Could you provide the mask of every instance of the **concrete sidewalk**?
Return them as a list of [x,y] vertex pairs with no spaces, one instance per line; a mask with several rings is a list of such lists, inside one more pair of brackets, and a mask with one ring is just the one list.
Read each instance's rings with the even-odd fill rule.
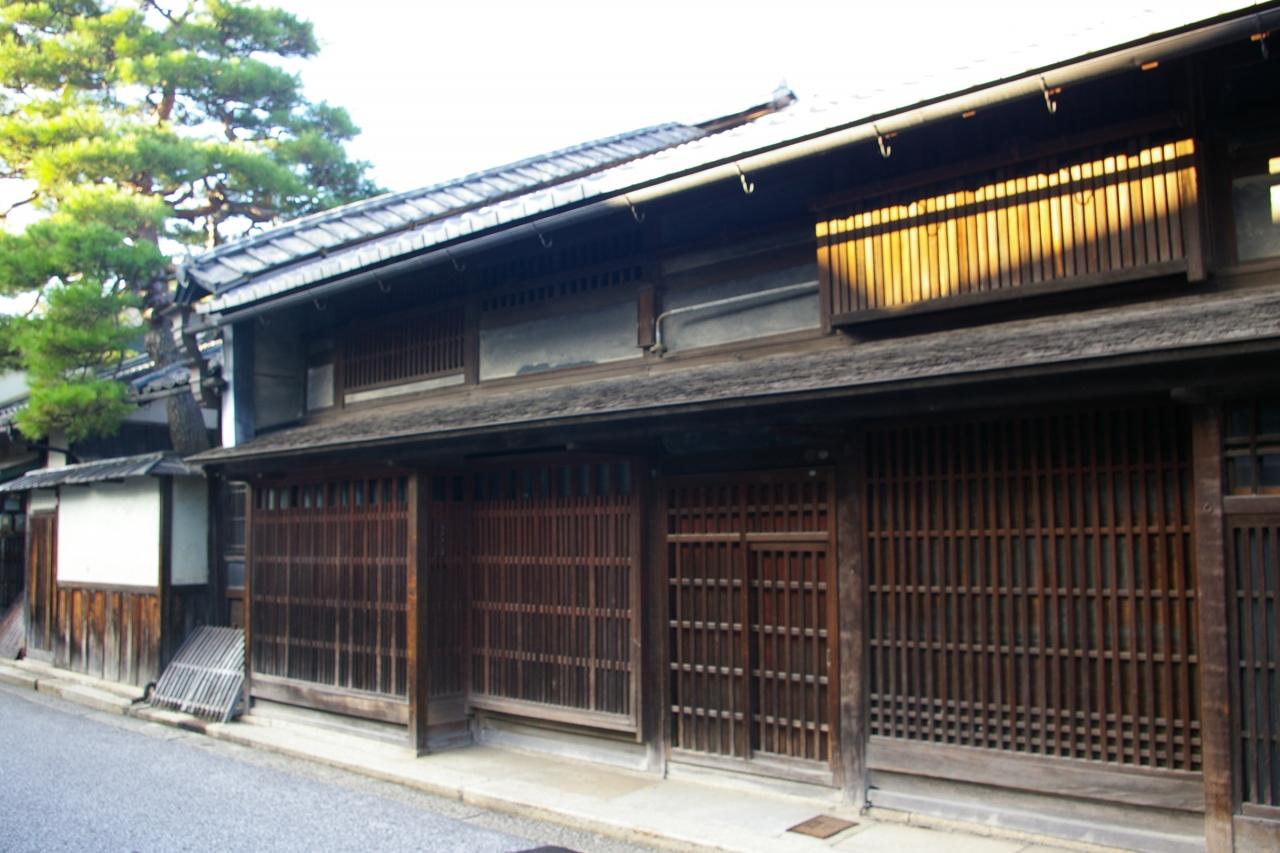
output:
[[[32,689],[101,710],[198,731],[215,738],[306,759],[457,800],[482,808],[550,821],[630,841],[675,849],[814,853],[830,849],[860,853],[927,853],[1051,853],[1068,849],[1104,849],[1051,843],[1028,836],[973,834],[982,828],[911,819],[898,813],[854,814],[838,806],[834,799],[797,796],[724,777],[670,778],[492,746],[472,746],[421,757],[402,747],[293,722],[253,719],[226,724],[210,723],[188,715],[154,709],[141,702],[141,692],[36,663],[0,663],[0,683]],[[828,839],[820,840],[787,831],[790,827],[821,814],[838,816],[858,824]]]

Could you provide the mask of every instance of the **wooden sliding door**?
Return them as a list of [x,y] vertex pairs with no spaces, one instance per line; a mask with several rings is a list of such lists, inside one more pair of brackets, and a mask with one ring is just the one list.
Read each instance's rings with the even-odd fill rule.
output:
[[1189,416],[1173,405],[1152,404],[887,427],[870,432],[866,452],[866,521],[871,767],[1003,785],[1017,776],[1061,793],[1078,777],[1090,796],[1131,796],[1177,808],[1203,808],[1195,551],[1193,543]]
[[407,476],[379,472],[374,476],[301,479],[254,489],[249,522],[248,634],[252,692],[255,696],[401,723],[408,722],[407,603],[409,554]]
[[477,708],[631,732],[639,730],[641,504],[632,461],[605,458],[552,460],[489,466],[472,474],[470,575],[471,643],[470,704]]
[[834,491],[829,472],[804,470],[671,479],[665,486],[669,632],[670,738],[673,757],[716,762],[793,764],[798,772],[816,772],[827,781],[836,741],[834,541]]

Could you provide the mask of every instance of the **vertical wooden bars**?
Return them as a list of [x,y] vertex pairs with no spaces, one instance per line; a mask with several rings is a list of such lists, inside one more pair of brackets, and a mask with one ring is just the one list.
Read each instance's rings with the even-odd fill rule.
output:
[[823,314],[835,320],[939,300],[1035,287],[1070,279],[1121,279],[1126,271],[1189,270],[1201,276],[1195,145],[1189,138],[1084,160],[1068,158],[1060,168],[1008,178],[972,177],[955,186],[939,187],[929,196],[880,197],[847,215],[822,221],[817,224],[818,254],[828,301]]
[[497,710],[552,714],[561,719],[633,731],[639,730],[639,607],[641,495],[629,461],[571,458],[562,461],[488,467],[471,478],[471,704]]
[[1201,766],[1197,601],[1192,537],[1189,423],[1184,413],[1170,406],[1154,406],[936,423],[873,430],[867,439],[866,528],[870,700],[869,733],[884,737],[1168,770],[1197,771]]
[[252,629],[249,653],[252,674],[394,697],[407,697],[408,477],[380,472],[373,476],[297,480],[254,488],[251,518],[249,606]]
[[809,762],[831,763],[835,757],[838,693],[833,681],[836,659],[834,567],[834,482],[826,469],[672,479],[665,487],[668,574],[670,734],[673,749],[742,760],[765,755]]

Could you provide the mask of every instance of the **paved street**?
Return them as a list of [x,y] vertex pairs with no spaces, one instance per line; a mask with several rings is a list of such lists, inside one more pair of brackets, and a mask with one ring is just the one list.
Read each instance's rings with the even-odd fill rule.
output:
[[252,750],[151,723],[94,712],[50,698],[0,686],[0,851],[176,851],[183,850],[324,851],[520,851],[550,846],[605,853],[622,853],[642,848],[540,822],[483,811],[467,805],[285,757]]

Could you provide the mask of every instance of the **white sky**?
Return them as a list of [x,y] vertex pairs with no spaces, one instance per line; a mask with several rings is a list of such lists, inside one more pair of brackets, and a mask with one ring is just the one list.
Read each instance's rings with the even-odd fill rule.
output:
[[[1074,0],[1070,3],[999,0],[965,2],[786,0],[648,0],[623,4],[594,0],[436,0],[275,0],[313,23],[322,46],[320,56],[299,66],[309,96],[346,107],[364,132],[351,147],[353,156],[373,162],[375,179],[391,190],[406,190],[594,138],[666,121],[699,121],[765,101],[784,79],[802,99],[841,97],[923,79],[937,93],[1077,54],[1249,5],[1248,0]],[[901,103],[913,102],[924,90],[904,90]]]

